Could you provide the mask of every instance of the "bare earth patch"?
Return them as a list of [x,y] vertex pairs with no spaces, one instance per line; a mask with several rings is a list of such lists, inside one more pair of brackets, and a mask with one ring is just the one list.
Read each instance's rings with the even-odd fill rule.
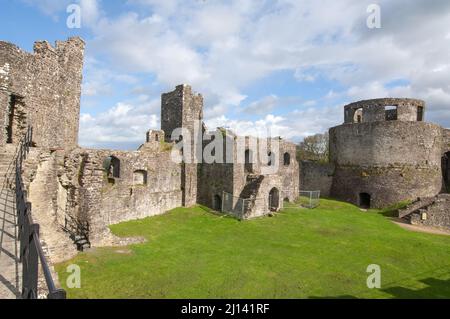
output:
[[450,236],[450,230],[440,228],[423,226],[413,225],[407,223],[401,219],[399,218],[392,218],[393,223],[397,224],[398,225],[404,229],[412,231],[425,233],[443,235]]

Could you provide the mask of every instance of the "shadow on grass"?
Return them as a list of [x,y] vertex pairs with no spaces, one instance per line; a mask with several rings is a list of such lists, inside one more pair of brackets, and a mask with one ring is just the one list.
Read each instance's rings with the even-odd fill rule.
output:
[[[398,286],[379,290],[393,296],[386,298],[399,299],[450,299],[450,279],[444,280],[433,278],[428,278],[418,281],[428,286],[421,289],[416,290]],[[351,295],[343,295],[339,296],[324,296],[326,297],[311,296],[310,299],[359,299],[358,297]]]
[[450,279],[444,280],[433,278],[428,278],[418,281],[428,286],[421,289],[417,290],[401,287],[394,287],[383,290],[384,292],[388,293],[394,297],[392,298],[403,299],[441,299],[450,299]]

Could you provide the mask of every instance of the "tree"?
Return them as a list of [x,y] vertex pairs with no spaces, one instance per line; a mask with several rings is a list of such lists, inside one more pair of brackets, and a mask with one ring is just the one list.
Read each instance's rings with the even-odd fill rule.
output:
[[318,134],[311,136],[306,137],[303,142],[300,143],[297,147],[297,159],[300,161],[304,160],[324,162],[329,162],[329,136],[328,132],[323,134]]

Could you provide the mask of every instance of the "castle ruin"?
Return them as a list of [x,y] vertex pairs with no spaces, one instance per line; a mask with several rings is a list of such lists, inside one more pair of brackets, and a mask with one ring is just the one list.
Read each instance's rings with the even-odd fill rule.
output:
[[[251,137],[240,139],[231,131],[222,129],[209,133],[203,122],[203,97],[193,92],[189,85],[179,85],[173,92],[162,94],[161,113],[161,131],[151,130],[147,132],[145,143],[135,151],[120,151],[80,148],[77,143],[84,44],[80,38],[72,38],[65,42],[57,42],[55,49],[47,42],[36,42],[34,54],[29,54],[8,43],[0,42],[0,81],[2,110],[5,123],[2,138],[4,157],[12,159],[15,148],[29,125],[34,129],[33,148],[25,164],[23,176],[33,208],[33,217],[41,226],[41,234],[51,260],[58,261],[69,258],[86,247],[108,245],[120,243],[110,232],[108,226],[120,222],[157,215],[177,207],[201,204],[219,211],[224,210],[240,219],[247,219],[270,214],[280,209],[284,200],[295,200],[299,191],[298,184],[298,167],[295,144],[276,138],[255,138],[257,145],[267,145],[267,161],[258,161],[259,157],[249,155],[252,151],[249,144],[242,163],[238,161],[239,140],[243,140],[250,144]],[[175,162],[172,158],[175,144],[181,140],[172,141],[172,131],[179,128],[193,136],[191,144],[193,150],[196,135],[200,135],[200,154],[208,144],[201,139],[204,134],[223,136],[224,150],[223,157],[233,160],[209,163],[190,161]],[[273,173],[264,173],[264,167],[275,166],[280,167]],[[186,144],[179,152],[182,157]],[[196,123],[201,123],[197,131]]]
[[[383,207],[402,201],[436,197],[432,203],[439,201],[439,209],[433,210],[433,204],[428,205],[427,219],[422,211],[417,218],[418,211],[425,208],[415,202],[416,208],[407,214],[412,222],[450,227],[448,204],[439,194],[445,192],[450,184],[450,131],[433,124],[424,122],[425,106],[421,101],[405,99],[386,99],[358,102],[345,107],[345,123],[330,130],[331,164],[325,169],[318,169],[313,165],[299,167],[296,157],[296,145],[279,137],[259,138],[246,137],[240,138],[231,131],[219,128],[211,133],[203,123],[203,97],[193,92],[189,85],[178,85],[174,91],[162,95],[161,112],[161,130],[148,131],[143,145],[136,151],[119,151],[79,148],[78,135],[84,43],[80,38],[72,38],[66,41],[57,42],[55,48],[45,41],[35,43],[34,53],[27,53],[9,43],[0,42],[0,112],[4,122],[0,135],[1,159],[6,162],[13,159],[15,149],[29,125],[34,129],[33,148],[26,162],[22,173],[33,209],[33,217],[41,226],[41,236],[51,260],[55,262],[67,259],[86,247],[118,244],[122,241],[112,235],[107,226],[121,222],[162,214],[174,208],[201,204],[217,211],[225,211],[240,219],[246,219],[270,215],[281,209],[284,200],[295,201],[301,188],[312,191],[319,187],[332,196],[365,207]],[[194,138],[190,141],[184,141],[184,146],[196,150],[195,138],[207,135],[223,137],[224,151],[220,162],[173,161],[173,153],[178,151],[181,157],[186,156],[184,149],[175,148],[183,139],[172,139],[174,129],[183,129]],[[253,144],[267,146],[267,160],[254,154]],[[7,187],[10,171],[2,165],[1,180]],[[209,145],[201,139],[200,156]],[[278,167],[274,172],[267,169],[273,166]],[[240,155],[241,144],[245,151]]]

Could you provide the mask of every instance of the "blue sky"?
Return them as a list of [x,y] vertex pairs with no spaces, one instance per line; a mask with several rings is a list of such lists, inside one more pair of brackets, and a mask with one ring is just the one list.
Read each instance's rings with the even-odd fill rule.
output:
[[[393,96],[421,98],[428,103],[427,119],[450,127],[450,0],[396,1],[332,0],[224,1],[202,0],[185,1],[171,0],[0,0],[0,39],[12,42],[30,52],[35,40],[54,41],[77,35],[87,41],[81,110],[80,145],[88,147],[134,149],[143,142],[146,130],[159,128],[160,94],[182,83],[190,84],[205,97],[205,121],[210,129],[220,126],[229,127],[242,134],[252,134],[255,128],[270,126],[273,133],[297,141],[310,134],[321,133],[343,121],[343,104],[361,99]],[[82,28],[68,29],[66,8],[70,3],[80,4],[82,11]],[[375,2],[381,7],[381,29],[368,29],[366,22],[368,17],[367,6]]]

